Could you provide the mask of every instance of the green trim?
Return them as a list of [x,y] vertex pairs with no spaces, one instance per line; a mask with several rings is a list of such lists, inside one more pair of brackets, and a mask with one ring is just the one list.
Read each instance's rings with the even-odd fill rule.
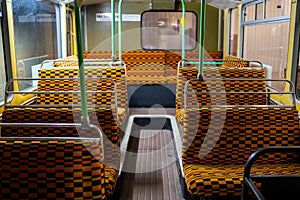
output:
[[[203,61],[203,64],[208,64],[212,65],[212,64],[216,65],[220,65],[224,62],[216,61]],[[200,65],[200,62],[198,61],[187,61],[186,64],[191,64],[194,65],[192,64],[196,65]]]
[[112,48],[111,46],[112,50],[112,60],[115,61],[116,57],[115,42],[115,4],[114,0],[111,0],[111,13],[112,17],[111,24],[111,42]]
[[182,33],[182,57],[181,55],[182,59],[182,67],[184,67],[185,57],[185,30],[186,24],[185,26],[186,16],[186,8],[184,0],[181,0],[182,6],[182,17],[181,22],[182,28],[181,33],[182,31],[181,35]]
[[199,61],[198,72],[198,76],[201,76],[203,74],[203,70],[204,54],[204,45],[205,27],[205,16],[206,4],[206,0],[201,0],[200,9],[199,32]]
[[122,8],[123,0],[120,0],[119,2],[118,13],[119,11],[119,16],[118,31],[119,41],[118,39],[119,47],[119,61],[122,61]]
[[75,8],[75,14],[76,30],[77,38],[76,36],[77,42],[77,51],[78,55],[79,71],[80,82],[81,100],[82,110],[83,124],[87,124],[85,123],[88,122],[88,117],[87,102],[86,95],[85,78],[84,67],[83,54],[82,30],[81,17],[80,13],[81,13],[80,9],[77,5],[77,0],[74,0]]

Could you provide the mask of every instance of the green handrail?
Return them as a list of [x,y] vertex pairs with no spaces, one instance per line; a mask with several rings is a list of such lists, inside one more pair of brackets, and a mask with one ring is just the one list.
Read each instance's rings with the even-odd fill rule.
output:
[[[123,0],[120,0],[119,3],[118,9],[119,15],[119,24],[118,28],[119,48],[119,60],[122,61],[122,10]],[[182,60],[184,61],[185,57],[185,30],[186,12],[186,8],[184,0],[181,0],[182,6],[182,16],[181,20],[182,30]],[[183,63],[184,66],[184,62]]]
[[182,35],[182,59],[181,57],[182,61],[182,67],[184,67],[185,59],[185,30],[186,24],[185,26],[186,22],[185,24],[186,18],[186,8],[184,0],[181,0],[182,8],[182,16],[181,21],[182,31],[181,29]]
[[115,61],[116,59],[115,41],[115,1],[113,0],[111,0],[111,17],[112,15],[111,19],[112,17],[111,22],[111,42],[112,48],[111,46],[112,50],[112,60]]
[[[224,62],[218,61],[203,61],[203,64],[218,65],[220,65]],[[185,64],[198,65],[200,65],[200,61],[186,61]]]
[[204,44],[205,26],[205,16],[206,4],[206,0],[201,0],[200,9],[199,32],[199,59],[198,74],[198,78],[201,78],[203,74],[203,70],[204,54]]
[[119,15],[118,30],[118,34],[119,38],[118,36],[119,52],[119,61],[122,61],[122,19],[123,21],[122,10],[123,0],[119,0],[118,9]]
[[77,50],[79,67],[80,87],[81,98],[82,114],[82,126],[84,127],[88,127],[89,125],[88,113],[87,104],[86,93],[85,76],[84,67],[83,54],[83,50],[82,43],[83,45],[82,38],[82,33],[81,14],[80,16],[81,11],[80,9],[81,5],[80,5],[82,1],[79,0],[80,4],[78,6],[77,0],[74,0],[75,10],[76,33],[77,35],[76,39],[77,41]]

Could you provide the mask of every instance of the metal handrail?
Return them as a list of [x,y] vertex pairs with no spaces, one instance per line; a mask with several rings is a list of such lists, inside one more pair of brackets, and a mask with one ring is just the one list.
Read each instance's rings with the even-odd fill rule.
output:
[[[32,107],[44,107],[41,105],[34,106],[22,105],[15,105],[9,106],[7,105],[7,101],[9,94],[78,94],[82,92],[78,91],[10,91],[8,90],[10,85],[15,81],[20,81],[45,80],[55,80],[53,81],[60,80],[64,80],[62,81],[71,80],[78,80],[78,78],[23,78],[21,79],[11,79],[7,82],[5,92],[4,108],[9,107],[27,107],[25,106]],[[118,111],[118,106],[117,91],[118,89],[115,81],[110,78],[103,79],[99,78],[93,78],[89,77],[85,80],[110,80],[113,82],[114,86],[114,90],[100,91],[86,91],[86,93],[91,94],[89,93],[98,94],[103,94],[112,93],[114,97],[115,103],[115,107]],[[66,103],[65,105],[61,105],[61,107],[68,107]],[[117,120],[119,120],[119,116],[117,114]],[[78,105],[82,106],[82,103]],[[87,105],[87,107],[91,107],[89,106]]]
[[258,150],[250,155],[245,165],[244,171],[244,175],[243,180],[244,180],[243,185],[242,196],[242,200],[247,199],[248,199],[249,194],[249,190],[251,191],[255,198],[256,199],[261,200],[265,200],[265,198],[252,181],[250,175],[251,169],[255,161],[261,156],[265,154],[274,153],[300,153],[300,146],[272,146]]
[[[275,94],[282,94],[280,95],[288,94],[292,96],[292,105],[221,105],[201,106],[202,107],[263,107],[290,107],[295,108],[296,104],[296,97],[294,84],[290,81],[289,80],[273,79],[262,79],[238,78],[234,79],[234,78],[223,79],[219,78],[220,79],[208,79],[202,80],[205,82],[206,80],[213,81],[223,81],[221,82],[228,81],[252,81],[269,82],[273,82],[271,81],[278,82],[285,82],[289,84],[292,91],[288,92],[272,91],[267,91],[268,87],[266,84],[266,92],[250,91],[226,91],[225,87],[223,92],[215,92],[211,91],[207,92],[197,91],[191,92],[193,93],[206,94],[218,94],[222,95],[227,94]],[[188,90],[188,86],[191,81],[202,81],[198,79],[191,79],[187,81],[186,82],[184,86],[184,109],[186,109],[188,100],[187,99],[187,95],[189,94]]]
[[[84,63],[84,66],[89,67],[89,66],[97,68],[98,68],[103,66],[93,66],[96,65],[110,65],[104,67],[115,67],[114,65],[118,65],[116,67],[122,67],[126,68],[126,63],[122,61],[117,61],[119,60],[114,61],[111,59],[94,59],[86,58],[88,59],[83,59]],[[48,62],[78,62],[78,60],[74,59],[57,59],[55,60],[47,60],[47,61],[42,63],[41,68],[43,68],[43,65]],[[79,66],[75,66],[73,67],[77,67]]]
[[79,0],[74,0],[75,13],[75,17],[76,27],[75,25],[76,30],[77,38],[76,36],[77,42],[77,51],[79,67],[80,88],[81,93],[82,111],[82,123],[86,126],[88,127],[90,122],[89,122],[87,106],[86,92],[86,88],[84,72],[83,50],[83,43],[82,30],[81,17],[81,13],[80,9],[82,1],[80,2],[77,1]]
[[[259,62],[261,61],[253,60],[235,60],[219,59],[215,59],[209,58],[211,59],[204,59],[203,62],[204,66],[206,64],[215,64],[217,66],[223,63],[224,62],[241,62],[258,63],[260,67],[256,66],[250,67],[252,66],[246,67],[242,67],[243,68],[259,68],[263,69],[263,63]],[[199,61],[197,61],[194,59],[189,59],[189,61],[184,61],[185,64],[195,65],[199,65]],[[182,61],[183,60],[179,61],[178,65],[179,69],[181,65],[182,67]],[[234,66],[231,67],[242,68],[240,67]],[[223,66],[218,66],[221,67]]]
[[93,129],[97,131],[99,135],[99,137],[94,137],[96,138],[90,137],[51,137],[47,136],[43,137],[14,137],[16,136],[8,137],[0,137],[0,141],[1,139],[10,140],[48,140],[59,140],[63,141],[70,140],[80,141],[84,140],[99,141],[101,146],[103,155],[105,155],[104,152],[104,146],[103,139],[104,135],[100,128],[93,124],[89,124],[89,125],[90,126],[86,127],[81,123],[0,123],[0,127],[50,127],[60,127],[73,128],[77,128],[79,127],[83,129]]

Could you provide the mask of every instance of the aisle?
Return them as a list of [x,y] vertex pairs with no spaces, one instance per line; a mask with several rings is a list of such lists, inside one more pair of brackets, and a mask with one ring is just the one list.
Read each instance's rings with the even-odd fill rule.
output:
[[122,184],[123,188],[120,199],[125,200],[172,200],[183,200],[179,180],[177,158],[172,132],[169,130],[136,130],[132,132],[130,141],[128,157],[126,155],[125,169],[128,173],[123,173],[124,177],[124,183]]

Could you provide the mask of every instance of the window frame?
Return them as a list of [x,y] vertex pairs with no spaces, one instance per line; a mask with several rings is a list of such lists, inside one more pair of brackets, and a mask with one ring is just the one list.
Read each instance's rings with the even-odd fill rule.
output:
[[[265,8],[267,0],[257,0],[243,5],[241,11],[241,25],[240,35],[241,35],[239,43],[240,43],[240,48],[238,53],[243,57],[244,57],[245,39],[245,28],[247,27],[261,25],[273,24],[280,23],[290,23],[291,19],[290,21],[291,16],[289,15],[276,17],[270,18],[265,18],[266,16]],[[247,7],[249,7],[260,3],[263,3],[264,5],[263,12],[264,19],[255,20],[249,21],[245,21],[245,15]],[[286,55],[288,59],[289,53],[290,52],[287,52]],[[286,76],[286,70],[282,73],[284,73],[284,76]],[[290,35],[290,33],[288,33],[288,38]],[[286,69],[287,67],[287,62],[285,68]],[[255,12],[255,16],[257,15]],[[291,4],[292,6],[292,1]]]
[[[53,55],[58,54],[54,57],[61,58],[63,53],[62,44],[62,39],[63,41],[62,34],[62,30],[61,15],[62,11],[60,3],[49,0],[47,2],[47,3],[52,4],[55,11],[55,24],[56,32],[55,37],[57,38],[53,38],[52,46],[53,45],[57,46],[54,48],[52,53]],[[20,60],[28,60],[32,58],[42,58],[44,55],[31,56],[27,58],[21,59],[18,58],[17,56],[17,52],[15,51],[16,53],[16,64],[19,59]],[[22,91],[32,91],[36,89],[36,86],[33,85],[28,87],[22,88],[21,89],[19,85],[19,90]],[[15,33],[14,36],[13,40],[16,41],[16,35]],[[21,78],[17,73],[15,78]],[[18,73],[18,68],[17,63],[16,66],[16,70]],[[14,33],[16,31],[15,27],[13,29]],[[13,1],[12,0],[12,5],[13,5]],[[12,9],[12,13],[14,12]],[[34,22],[37,23],[39,22]],[[32,77],[27,77],[30,78]],[[13,6],[12,7],[13,10]],[[14,25],[15,26],[15,22]]]
[[[253,26],[257,25],[266,24],[279,23],[290,22],[290,16],[284,16],[269,18],[265,18],[265,13],[262,15],[264,15],[264,19],[259,20],[247,21],[246,23],[245,18],[245,16],[246,8],[260,3],[264,3],[267,1],[265,0],[259,0],[249,3],[245,4],[242,8],[241,19],[241,27],[240,48],[241,46],[239,53],[240,55],[244,56],[244,41],[245,33],[244,35],[245,30],[245,26]],[[264,8],[263,10],[265,10]]]
[[[294,41],[293,50],[292,70],[291,75],[291,80],[294,84],[294,90],[295,88],[296,97],[299,104],[300,101],[300,91],[297,90],[297,84],[300,79],[298,79],[298,73],[300,73],[300,71],[298,67],[300,63],[300,3],[298,3],[296,8],[295,23]],[[298,89],[300,90],[300,88]]]
[[[4,58],[5,72],[6,79],[6,83],[11,79],[13,78],[13,73],[11,56],[10,37],[9,30],[8,19],[7,10],[7,6],[6,1],[0,0],[1,17],[0,21],[1,21],[2,34],[0,37],[2,37]],[[0,106],[3,106],[5,102],[5,92],[3,101],[0,100]],[[8,96],[6,100],[8,102],[10,102],[12,100],[13,96]],[[12,90],[14,89],[12,84],[9,89]]]
[[[230,55],[231,51],[231,32],[232,28],[231,30],[232,26],[232,13],[233,9],[237,9],[237,13],[239,12],[239,8],[237,7],[233,8],[232,8],[228,10],[228,28],[227,35],[228,33],[227,42],[227,48],[228,46],[227,50],[226,55]],[[238,50],[238,46],[236,50],[238,51],[236,53],[238,54],[239,53]],[[238,15],[237,16],[238,18]],[[239,24],[238,25],[239,27]]]
[[[246,8],[260,3],[265,3],[266,0],[256,0],[258,1],[253,1],[255,2],[248,3],[242,6],[241,16],[241,22],[240,27],[241,25],[241,29],[240,45],[240,49],[239,54],[243,56],[244,42],[244,36],[245,26],[253,26],[257,25],[266,24],[279,23],[290,22],[290,16],[283,16],[271,18],[265,18],[265,14],[266,15],[264,12],[264,19],[259,20],[247,21],[246,23],[245,18],[245,16]],[[263,10],[265,10],[264,8]]]

